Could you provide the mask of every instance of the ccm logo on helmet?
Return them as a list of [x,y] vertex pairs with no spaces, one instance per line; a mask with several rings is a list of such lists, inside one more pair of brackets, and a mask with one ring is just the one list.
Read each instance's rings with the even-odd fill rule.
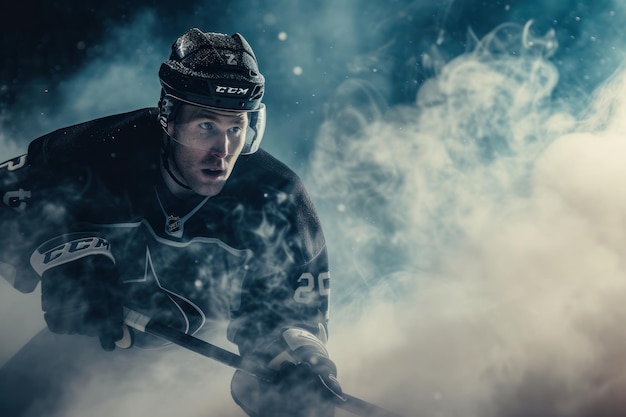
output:
[[[104,255],[115,261],[110,250],[110,243],[105,239],[94,236],[67,241],[54,246],[50,249],[44,250],[40,247],[31,255],[31,265],[40,276],[48,269],[79,259],[86,256],[97,255]],[[49,242],[41,246],[48,246]]]
[[216,93],[232,95],[245,95],[249,92],[249,88],[232,87],[224,86],[216,86],[215,91]]

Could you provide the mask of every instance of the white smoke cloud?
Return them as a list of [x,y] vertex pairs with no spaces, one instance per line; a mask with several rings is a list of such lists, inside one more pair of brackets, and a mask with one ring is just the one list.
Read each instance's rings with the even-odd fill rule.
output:
[[618,394],[623,391],[624,338],[619,331],[626,312],[621,299],[626,289],[626,267],[622,255],[626,242],[626,182],[623,93],[626,83],[621,71],[598,90],[587,112],[574,115],[549,100],[560,75],[549,59],[557,45],[553,32],[534,38],[527,26],[503,25],[478,42],[474,50],[447,63],[438,75],[421,88],[415,107],[392,108],[383,114],[368,86],[351,83],[338,92],[338,100],[344,107],[327,120],[320,133],[308,180],[320,202],[334,264],[334,292],[351,294],[335,303],[330,342],[346,390],[404,415],[452,416],[562,416],[623,415],[626,403]]

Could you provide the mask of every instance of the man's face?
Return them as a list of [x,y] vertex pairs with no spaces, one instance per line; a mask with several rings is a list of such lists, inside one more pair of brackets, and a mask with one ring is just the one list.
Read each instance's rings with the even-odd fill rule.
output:
[[168,127],[168,132],[172,139],[172,150],[170,156],[172,172],[196,193],[205,196],[213,196],[219,193],[228,179],[245,143],[245,135],[248,122],[247,113],[243,112],[229,112],[206,109],[190,105],[183,104],[176,118]]

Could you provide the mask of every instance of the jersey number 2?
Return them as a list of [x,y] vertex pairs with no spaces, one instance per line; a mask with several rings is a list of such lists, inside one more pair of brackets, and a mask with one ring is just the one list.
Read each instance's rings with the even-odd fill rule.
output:
[[299,303],[308,304],[315,299],[316,293],[315,295],[316,287],[320,296],[328,296],[330,293],[330,272],[324,272],[319,274],[316,279],[313,274],[306,272],[301,275],[297,281],[299,285],[294,294],[294,300]]

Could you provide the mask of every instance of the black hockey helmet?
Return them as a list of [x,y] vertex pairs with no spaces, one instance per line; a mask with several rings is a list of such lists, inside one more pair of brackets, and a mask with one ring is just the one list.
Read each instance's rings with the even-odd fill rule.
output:
[[173,45],[169,59],[163,62],[158,73],[162,88],[159,104],[159,120],[166,132],[168,123],[173,119],[180,103],[185,103],[216,110],[248,113],[249,125],[245,144],[242,153],[252,153],[257,150],[262,139],[265,126],[265,105],[261,102],[264,92],[264,77],[259,71],[256,57],[252,49],[240,33],[229,35],[202,31],[196,28],[192,28],[178,38]]

